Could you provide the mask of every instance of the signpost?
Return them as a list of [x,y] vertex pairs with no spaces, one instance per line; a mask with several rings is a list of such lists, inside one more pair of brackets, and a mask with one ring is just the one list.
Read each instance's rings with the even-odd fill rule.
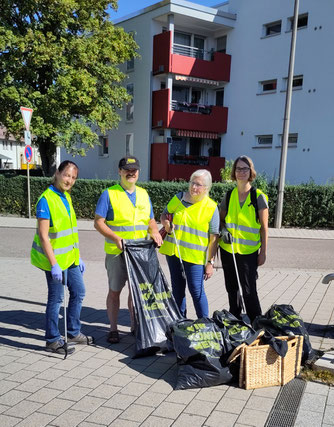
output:
[[31,140],[31,135],[29,130],[33,109],[25,107],[20,107],[20,110],[22,115],[26,130],[24,133],[25,143],[25,156],[27,163],[27,170],[28,204],[28,212],[29,220],[31,217],[31,212],[30,191],[30,182],[29,163],[31,162],[33,154],[31,144],[30,146]]

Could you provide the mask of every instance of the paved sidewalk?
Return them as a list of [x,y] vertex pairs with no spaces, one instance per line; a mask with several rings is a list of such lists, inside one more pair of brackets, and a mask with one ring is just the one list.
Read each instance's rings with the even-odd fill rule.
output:
[[[175,354],[160,355],[141,359],[132,359],[134,339],[130,332],[130,322],[126,306],[127,292],[122,293],[120,319],[121,343],[109,346],[104,340],[108,329],[108,322],[105,309],[106,279],[103,261],[86,261],[85,280],[87,291],[82,312],[83,332],[94,335],[97,341],[95,346],[81,346],[65,360],[60,356],[44,352],[44,330],[46,291],[45,280],[42,272],[30,265],[29,259],[4,257],[0,255],[1,282],[0,287],[0,426],[80,426],[85,427],[108,426],[218,426],[264,426],[273,407],[280,387],[274,387],[247,391],[234,386],[222,385],[217,387],[179,391],[174,391],[177,370]],[[333,304],[334,298],[334,286],[321,284],[323,272],[319,270],[306,271],[287,269],[259,268],[258,290],[263,310],[267,310],[272,303],[285,303],[293,305],[309,327],[311,341],[314,348],[325,350],[334,346],[334,338],[328,326],[334,324]],[[308,383],[300,405],[295,426],[324,426],[334,425],[334,389],[322,384]],[[218,270],[206,284],[206,288],[211,312],[228,306],[222,271]],[[35,220],[7,217],[0,217],[0,227],[35,227]],[[79,221],[79,229],[92,229],[92,221]],[[195,314],[189,298],[189,317],[194,318]],[[333,239],[331,231],[326,231],[323,238]],[[165,260],[161,258],[161,264],[168,277]],[[316,235],[311,229],[309,235]]]

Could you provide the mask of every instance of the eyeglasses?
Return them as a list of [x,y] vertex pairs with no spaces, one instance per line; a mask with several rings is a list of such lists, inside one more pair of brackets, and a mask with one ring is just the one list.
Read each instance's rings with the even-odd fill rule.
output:
[[249,171],[250,169],[249,167],[239,168],[241,167],[236,167],[235,171],[238,172],[243,172],[241,173]]
[[206,186],[192,181],[190,181],[190,185],[195,187],[197,188],[201,188]]

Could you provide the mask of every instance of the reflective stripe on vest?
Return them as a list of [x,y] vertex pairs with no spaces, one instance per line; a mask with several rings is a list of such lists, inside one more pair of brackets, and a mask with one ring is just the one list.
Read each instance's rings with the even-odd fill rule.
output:
[[[140,187],[136,187],[136,204],[135,208],[123,188],[119,185],[116,185],[109,188],[108,191],[110,202],[113,209],[114,217],[113,221],[106,221],[107,226],[120,237],[126,240],[146,238],[147,234],[148,226],[150,219],[150,214],[151,210],[149,198],[147,191]],[[118,254],[122,252],[117,247],[113,240],[105,238],[105,252],[109,254]]]
[[[65,270],[73,264],[79,265],[79,248],[77,222],[70,195],[66,192],[64,193],[69,204],[70,208],[70,216],[59,195],[49,188],[39,198],[45,197],[48,204],[53,225],[49,230],[49,239],[58,264],[62,270]],[[40,241],[38,230],[36,230],[31,251],[31,263],[37,267],[47,271],[51,271],[51,266],[49,261],[45,254]]]
[[[248,195],[241,209],[238,193],[237,188],[234,188],[231,194],[228,210],[225,220],[227,230],[231,233],[234,239],[233,245],[235,253],[244,254],[249,254],[253,253],[259,249],[261,245],[260,231],[261,225],[256,219],[255,209],[253,205],[251,204],[250,193]],[[231,244],[227,244],[220,240],[219,244],[222,248],[232,254]],[[257,199],[261,193],[267,198],[267,197],[262,191],[257,189]]]
[[[179,248],[182,260],[196,264],[203,265],[206,263],[207,250],[209,242],[209,224],[216,208],[216,203],[207,196],[201,201],[196,203],[186,208],[180,201],[177,196],[174,196],[167,206],[168,212],[173,214],[173,223],[175,227],[175,233]],[[160,253],[167,255],[174,255],[179,256],[173,235],[167,235],[160,249]]]

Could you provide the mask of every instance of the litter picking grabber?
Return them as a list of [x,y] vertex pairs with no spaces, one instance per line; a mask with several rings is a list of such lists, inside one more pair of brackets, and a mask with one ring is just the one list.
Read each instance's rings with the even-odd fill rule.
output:
[[126,252],[126,240],[123,239],[122,242],[123,251],[124,255],[125,262],[127,273],[128,280],[128,284],[131,296],[132,304],[132,306],[134,310],[134,318],[135,326],[134,324],[135,330],[136,330],[138,322],[138,314],[134,296],[132,287],[130,283],[130,274],[128,260]]
[[174,226],[173,225],[172,231],[174,239],[178,254],[180,262],[182,274],[183,279],[187,282],[186,274],[183,262],[180,251],[179,245],[177,240],[176,237]]
[[64,361],[66,359],[68,352],[67,330],[67,311],[66,313],[67,305],[66,289],[67,285],[67,272],[63,272],[62,274],[64,289],[64,299],[63,297],[64,303],[64,345],[61,347],[63,348],[65,353],[64,357]]
[[246,312],[245,309],[243,294],[242,287],[240,281],[237,264],[235,255],[233,242],[233,238],[231,235],[231,241],[232,255],[234,263],[235,269],[238,285],[240,295],[241,305],[241,310],[244,314]]

